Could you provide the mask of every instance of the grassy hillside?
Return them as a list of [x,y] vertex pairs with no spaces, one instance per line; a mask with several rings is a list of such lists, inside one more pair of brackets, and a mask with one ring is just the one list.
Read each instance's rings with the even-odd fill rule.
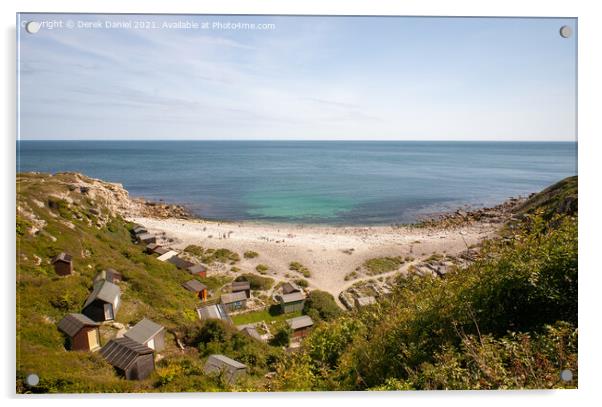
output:
[[[130,240],[130,225],[114,212],[125,192],[111,184],[99,185],[77,174],[18,174],[17,183],[17,392],[122,392],[151,391],[431,389],[467,389],[576,387],[577,376],[577,178],[570,178],[537,194],[520,208],[519,219],[498,238],[485,243],[478,260],[467,268],[446,274],[445,278],[414,277],[399,278],[394,293],[375,305],[353,312],[340,312],[332,299],[316,291],[304,311],[320,321],[299,352],[291,354],[238,333],[234,328],[217,322],[201,324],[193,312],[198,300],[179,285],[191,277],[171,265],[157,261]],[[141,382],[122,380],[98,353],[67,352],[56,324],[68,312],[79,312],[97,272],[109,266],[123,273],[122,304],[115,321],[128,325],[146,317],[167,326],[167,346],[153,376]],[[251,366],[249,377],[234,386],[202,374],[203,358],[212,353],[223,353]],[[73,255],[75,276],[57,277],[49,259],[63,250]],[[22,382],[29,372],[38,374],[42,382],[34,389],[26,388]],[[101,328],[103,344],[118,332],[109,324]],[[566,383],[559,379],[560,369],[571,369],[575,379]],[[175,335],[186,345],[185,351],[176,346]],[[277,371],[273,380],[263,377],[268,371]],[[216,290],[223,282],[208,281]]]
[[[115,392],[180,390],[175,383],[182,379],[182,388],[196,391],[224,389],[225,385],[204,377],[201,372],[202,356],[194,346],[183,352],[176,346],[174,335],[199,326],[194,309],[199,300],[180,286],[191,277],[170,264],[161,262],[143,253],[143,247],[133,244],[129,230],[132,226],[110,210],[118,197],[103,194],[105,188],[87,190],[78,186],[92,181],[76,174],[60,174],[53,176],[42,174],[19,174],[17,180],[17,391],[25,391],[22,381],[29,373],[37,373],[42,382],[32,391],[47,392]],[[122,380],[98,353],[70,352],[65,350],[63,337],[55,325],[67,313],[81,311],[81,307],[92,288],[93,279],[97,272],[110,267],[122,272],[124,280],[120,285],[122,292],[122,304],[115,321],[125,324],[135,323],[145,316],[167,327],[167,349],[161,353],[164,358],[158,365],[158,372],[147,380],[139,382]],[[49,260],[62,250],[73,255],[75,275],[66,277],[57,277]],[[116,334],[118,330],[110,326],[102,326],[101,335],[103,345]],[[249,338],[236,334],[241,346],[248,346]],[[257,342],[255,352],[266,353],[268,347]],[[168,380],[171,371],[186,372]],[[212,287],[216,281],[208,281]]]
[[[467,268],[449,274],[444,278],[412,277],[399,279],[394,293],[385,301],[335,320],[316,329],[306,341],[304,351],[280,364],[274,387],[279,390],[451,389],[559,388],[577,386],[577,249],[576,178],[569,178],[531,198],[522,209],[525,217],[497,239],[486,242],[481,252],[480,259]],[[567,368],[573,372],[574,381],[561,382],[560,371]],[[573,203],[576,211],[566,210],[567,199]]]

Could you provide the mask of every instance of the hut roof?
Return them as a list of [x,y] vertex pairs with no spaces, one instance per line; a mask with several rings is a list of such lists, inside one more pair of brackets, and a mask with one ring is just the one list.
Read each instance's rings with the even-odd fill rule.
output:
[[187,269],[190,267],[194,266],[194,263],[193,263],[178,256],[172,256],[174,257],[170,257],[167,261],[172,264],[181,269]]
[[154,337],[164,329],[164,327],[148,319],[144,318],[133,327],[123,335],[133,340],[138,343],[143,344],[148,341]]
[[97,282],[101,280],[106,280],[112,283],[122,278],[122,274],[111,268],[108,268],[98,273],[93,282]]
[[148,347],[137,342],[127,337],[123,337],[119,338],[115,338],[109,341],[100,351],[101,355],[112,365],[120,369],[125,370],[129,368],[136,358],[142,355],[153,353],[153,350]]
[[53,264],[59,261],[69,263],[72,261],[72,256],[69,254],[65,252],[63,252],[57,255],[58,256],[53,257],[51,263]]
[[170,250],[156,258],[158,259],[157,260],[163,261],[167,261],[168,260],[172,257],[177,256],[178,252],[177,252],[173,250]]
[[232,292],[233,291],[249,290],[250,288],[250,282],[246,281],[235,281],[231,283]]
[[210,305],[198,308],[197,309],[197,313],[200,319],[202,320],[217,319],[226,321],[230,322],[230,318],[227,312],[221,304],[213,304],[215,305]]
[[159,247],[162,247],[159,244],[155,243],[148,243],[145,248],[148,250],[152,251]]
[[231,370],[246,369],[246,365],[245,365],[226,356],[217,354],[214,354],[209,356],[205,365],[205,372],[213,372],[225,369]]
[[308,327],[313,326],[313,321],[309,316],[305,315],[304,315],[302,316],[301,316],[290,319],[287,320],[287,324],[289,325],[291,329],[295,330]]
[[154,254],[155,253],[161,255],[165,254],[171,251],[171,249],[167,247],[161,246],[159,246],[152,250]]
[[197,280],[193,279],[182,284],[183,287],[190,291],[195,292],[200,292],[208,288],[207,287],[207,286]]
[[228,304],[240,301],[242,301],[247,299],[246,295],[244,291],[238,291],[240,292],[228,293],[222,294],[221,298],[221,302],[224,304]]
[[98,299],[104,302],[113,304],[118,296],[120,295],[120,288],[116,285],[106,280],[99,280],[94,284],[94,288],[92,292],[88,297],[84,305],[84,308],[91,304],[94,301]]
[[157,237],[153,234],[149,233],[144,232],[146,233],[141,233],[136,235],[137,239],[141,241],[144,241],[148,239],[156,238]]
[[82,314],[77,313],[73,313],[65,316],[58,324],[58,329],[64,333],[71,337],[75,336],[82,328],[89,326],[99,326],[100,324],[92,320],[86,316]]
[[201,272],[206,272],[207,270],[207,269],[204,265],[200,264],[195,264],[191,266],[186,269],[192,274],[197,274]]
[[258,340],[263,340],[263,339],[254,326],[247,325],[243,325],[241,326],[237,326],[237,327],[240,332]]
[[293,293],[286,294],[282,294],[280,297],[280,301],[283,303],[289,303],[294,302],[301,301],[305,299],[305,295],[301,292],[291,292]]
[[146,233],[148,232],[147,229],[140,225],[136,225],[132,230],[135,234]]
[[285,282],[282,286],[283,293],[285,294],[289,294],[295,292],[300,292],[302,291],[300,287],[296,284],[293,282]]

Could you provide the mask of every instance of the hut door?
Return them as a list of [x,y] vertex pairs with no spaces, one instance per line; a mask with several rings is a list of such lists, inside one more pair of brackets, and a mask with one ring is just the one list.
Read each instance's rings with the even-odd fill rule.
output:
[[105,304],[104,306],[105,316],[105,320],[114,320],[113,309],[111,305],[112,304]]
[[99,341],[99,333],[97,329],[93,329],[89,331],[88,332],[88,339],[89,349],[94,349],[100,346]]

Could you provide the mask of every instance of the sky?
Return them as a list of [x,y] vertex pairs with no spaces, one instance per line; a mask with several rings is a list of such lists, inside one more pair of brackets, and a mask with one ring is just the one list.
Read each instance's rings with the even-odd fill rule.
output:
[[[576,19],[372,17],[86,15],[19,14],[18,19],[18,130],[20,139],[203,139],[386,140],[483,140],[574,141],[576,137]],[[42,25],[35,34],[28,33],[24,25],[32,20]],[[558,30],[566,24],[573,29],[573,35],[563,39]]]

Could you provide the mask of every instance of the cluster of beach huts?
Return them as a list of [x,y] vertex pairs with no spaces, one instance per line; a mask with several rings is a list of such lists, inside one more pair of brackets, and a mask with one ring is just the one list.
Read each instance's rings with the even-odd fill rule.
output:
[[[66,337],[67,348],[74,351],[95,351],[100,350],[101,355],[127,379],[146,379],[154,370],[154,351],[160,352],[164,347],[165,341],[165,328],[149,319],[144,318],[128,330],[109,340],[105,345],[101,347],[100,327],[102,323],[114,321],[121,304],[121,291],[119,284],[122,280],[122,274],[113,269],[106,269],[98,273],[94,279],[93,288],[83,305],[81,313],[72,313],[63,317],[58,324],[58,328]],[[66,276],[73,273],[73,257],[63,252],[53,258],[52,263],[58,275]]]
[[[144,318],[128,330],[121,324],[114,322],[121,304],[121,289],[119,285],[123,278],[122,273],[110,268],[99,272],[94,279],[92,290],[83,305],[80,313],[72,313],[65,316],[58,324],[58,328],[65,336],[67,349],[75,351],[99,351],[105,360],[127,379],[142,380],[148,377],[155,369],[155,353],[163,350],[165,346],[165,328],[149,319]],[[183,288],[194,293],[202,303],[196,310],[199,319],[204,320],[216,319],[232,324],[230,314],[247,311],[247,302],[251,297],[251,283],[245,280],[232,282],[229,287],[229,291],[221,294],[219,301],[211,301],[207,285],[194,278],[182,284]],[[201,264],[195,264],[179,256],[177,251],[159,243],[156,235],[150,233],[142,226],[136,225],[131,232],[138,243],[145,244],[146,253],[158,255],[157,260],[166,261],[191,274],[203,277],[207,277],[207,267]],[[305,291],[293,282],[285,282],[273,297],[283,314],[302,311],[306,300]],[[204,371],[209,374],[218,373],[230,382],[245,374],[247,367],[243,364],[224,355],[210,355],[205,364]],[[293,343],[298,345],[300,340],[308,334],[313,326],[313,322],[309,316],[304,315],[286,320],[291,331]],[[267,325],[263,322],[236,326],[240,332],[258,340],[266,341],[272,337]],[[56,273],[61,276],[73,275],[73,257],[64,251],[50,260]],[[100,326],[109,323],[119,330],[116,335],[105,344],[101,344]],[[259,325],[263,325],[262,334],[258,331]]]

